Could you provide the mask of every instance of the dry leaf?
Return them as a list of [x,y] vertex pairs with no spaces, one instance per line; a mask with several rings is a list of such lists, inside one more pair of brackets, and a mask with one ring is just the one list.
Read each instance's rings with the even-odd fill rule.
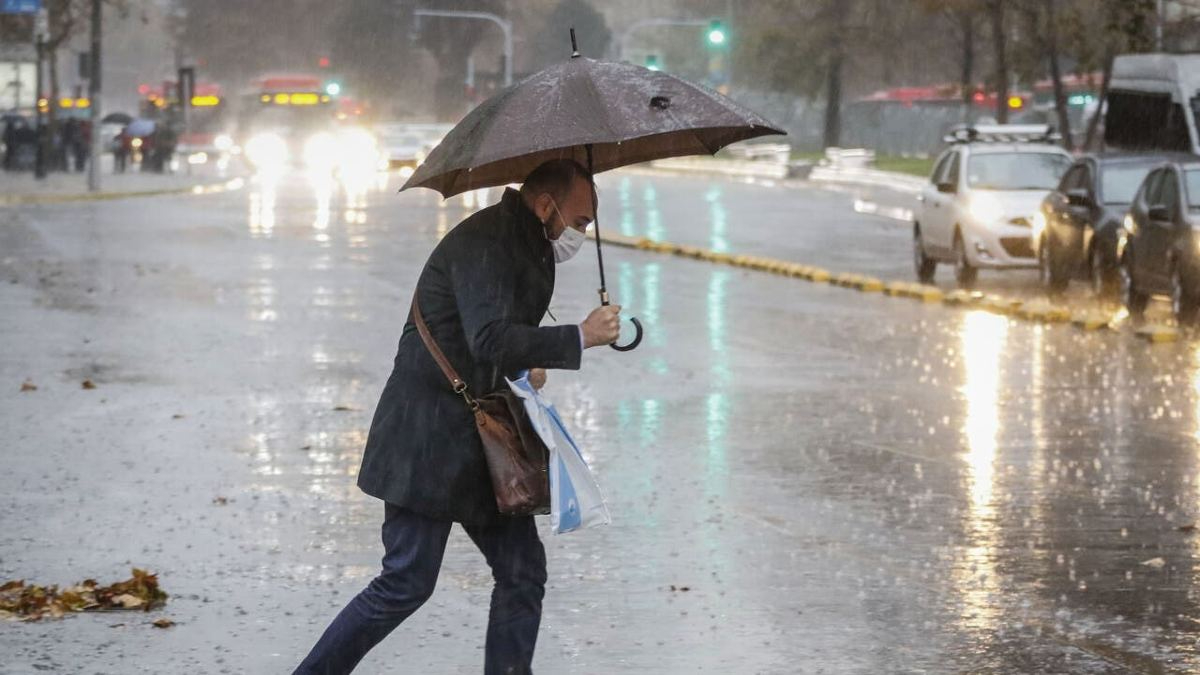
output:
[[38,387],[30,381],[27,380],[21,384],[20,392],[36,391]]
[[1142,562],[1139,564],[1146,566],[1156,569],[1160,569],[1164,567],[1166,563],[1164,559],[1160,557],[1156,557]]
[[136,608],[140,607],[145,603],[142,599],[136,596],[127,593],[116,596],[112,598],[112,603],[126,609]]
[[214,498],[212,503],[216,505],[227,505],[229,501],[227,497],[219,496]]
[[1187,533],[1194,532],[1197,528],[1196,523],[1191,523],[1193,524],[1189,524],[1177,527],[1177,531]]
[[175,625],[175,622],[169,619],[165,618],[161,618],[154,621],[152,625],[158,628],[169,628]]
[[343,405],[339,405],[335,407],[332,409],[335,411],[353,411],[354,409],[348,406]]
[[89,379],[85,379],[82,383],[82,388],[86,390],[96,389],[96,384]]
[[180,419],[184,418],[184,415],[183,414],[179,414],[177,413],[172,416],[173,419]]

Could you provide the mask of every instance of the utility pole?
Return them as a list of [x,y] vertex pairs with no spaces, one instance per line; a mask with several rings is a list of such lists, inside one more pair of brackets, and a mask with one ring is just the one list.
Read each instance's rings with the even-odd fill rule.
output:
[[99,167],[104,147],[101,126],[102,113],[101,108],[101,46],[102,24],[102,0],[92,0],[91,35],[91,49],[89,87],[90,115],[91,128],[90,137],[90,157],[88,173],[88,188],[90,192],[100,191],[100,172]]

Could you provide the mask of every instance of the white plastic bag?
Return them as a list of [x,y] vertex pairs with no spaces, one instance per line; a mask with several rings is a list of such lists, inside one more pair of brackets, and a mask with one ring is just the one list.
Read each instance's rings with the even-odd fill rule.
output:
[[529,383],[526,374],[516,381],[508,380],[508,384],[514,393],[522,399],[533,426],[550,451],[549,464],[549,476],[551,495],[551,525],[555,535],[609,523],[611,519],[599,487],[586,464],[578,447],[570,435],[553,405],[544,399]]

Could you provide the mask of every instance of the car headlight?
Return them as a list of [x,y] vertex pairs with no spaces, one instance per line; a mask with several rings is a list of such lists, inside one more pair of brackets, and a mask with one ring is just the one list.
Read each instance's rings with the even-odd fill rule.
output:
[[343,171],[359,171],[368,169],[373,171],[377,167],[380,154],[374,137],[364,129],[358,128],[346,128],[338,134],[338,159]]
[[233,140],[229,135],[223,134],[218,134],[214,140],[214,145],[217,150],[224,152],[231,150],[233,146]]
[[261,168],[280,167],[288,161],[289,153],[286,141],[276,133],[261,133],[250,138],[245,147],[246,156],[254,165]]
[[1123,228],[1128,234],[1132,235],[1136,233],[1137,229],[1136,221],[1132,218],[1131,214],[1126,214],[1123,220]]
[[970,215],[983,224],[989,224],[999,219],[1004,215],[1002,207],[999,201],[995,196],[988,194],[976,194],[971,197],[968,208]]
[[329,133],[321,132],[310,137],[306,142],[304,148],[304,162],[310,168],[332,167],[337,160],[339,150],[339,145],[336,139]]

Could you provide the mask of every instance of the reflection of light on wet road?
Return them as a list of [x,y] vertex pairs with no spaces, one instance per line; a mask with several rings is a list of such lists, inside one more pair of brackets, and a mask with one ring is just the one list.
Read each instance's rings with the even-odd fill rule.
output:
[[626,176],[621,179],[618,188],[618,201],[621,213],[619,227],[621,234],[628,237],[634,236],[636,231],[635,217],[632,202],[632,181],[630,177]]
[[659,208],[657,192],[653,184],[648,182],[643,191],[643,198],[646,221],[645,230],[645,235],[650,238],[657,241],[664,241],[666,234],[661,221],[661,212]]
[[992,479],[999,427],[998,418],[998,398],[1000,357],[1007,337],[1007,318],[977,311],[965,315],[961,337],[963,359],[966,377],[961,391],[967,402],[967,412],[964,430],[968,445],[967,459],[972,479],[971,501],[974,508],[990,504],[992,494]]
[[706,322],[709,330],[709,341],[711,352],[708,357],[711,364],[711,389],[706,402],[706,435],[708,443],[708,456],[706,464],[706,487],[710,496],[724,495],[728,469],[728,463],[725,439],[730,415],[729,399],[726,391],[731,379],[726,341],[727,333],[727,293],[726,286],[729,280],[729,273],[724,270],[714,270],[710,277],[708,292],[706,300],[707,312]]
[[963,430],[968,446],[965,458],[970,485],[964,556],[954,567],[955,585],[965,605],[960,615],[968,627],[981,631],[993,631],[999,613],[992,596],[1000,591],[996,577],[995,560],[998,537],[993,489],[999,419],[1000,362],[1007,339],[1007,318],[980,311],[974,311],[964,315],[961,333],[961,351],[964,370],[964,383],[960,390],[966,402],[966,417]]
[[714,184],[704,196],[709,205],[711,234],[710,241],[710,248],[715,251],[724,253],[729,251],[726,237],[727,223],[727,213],[722,200],[722,188]]
[[260,176],[249,196],[249,213],[248,224],[250,236],[254,238],[271,238],[275,223],[276,192],[277,183],[264,176]]

